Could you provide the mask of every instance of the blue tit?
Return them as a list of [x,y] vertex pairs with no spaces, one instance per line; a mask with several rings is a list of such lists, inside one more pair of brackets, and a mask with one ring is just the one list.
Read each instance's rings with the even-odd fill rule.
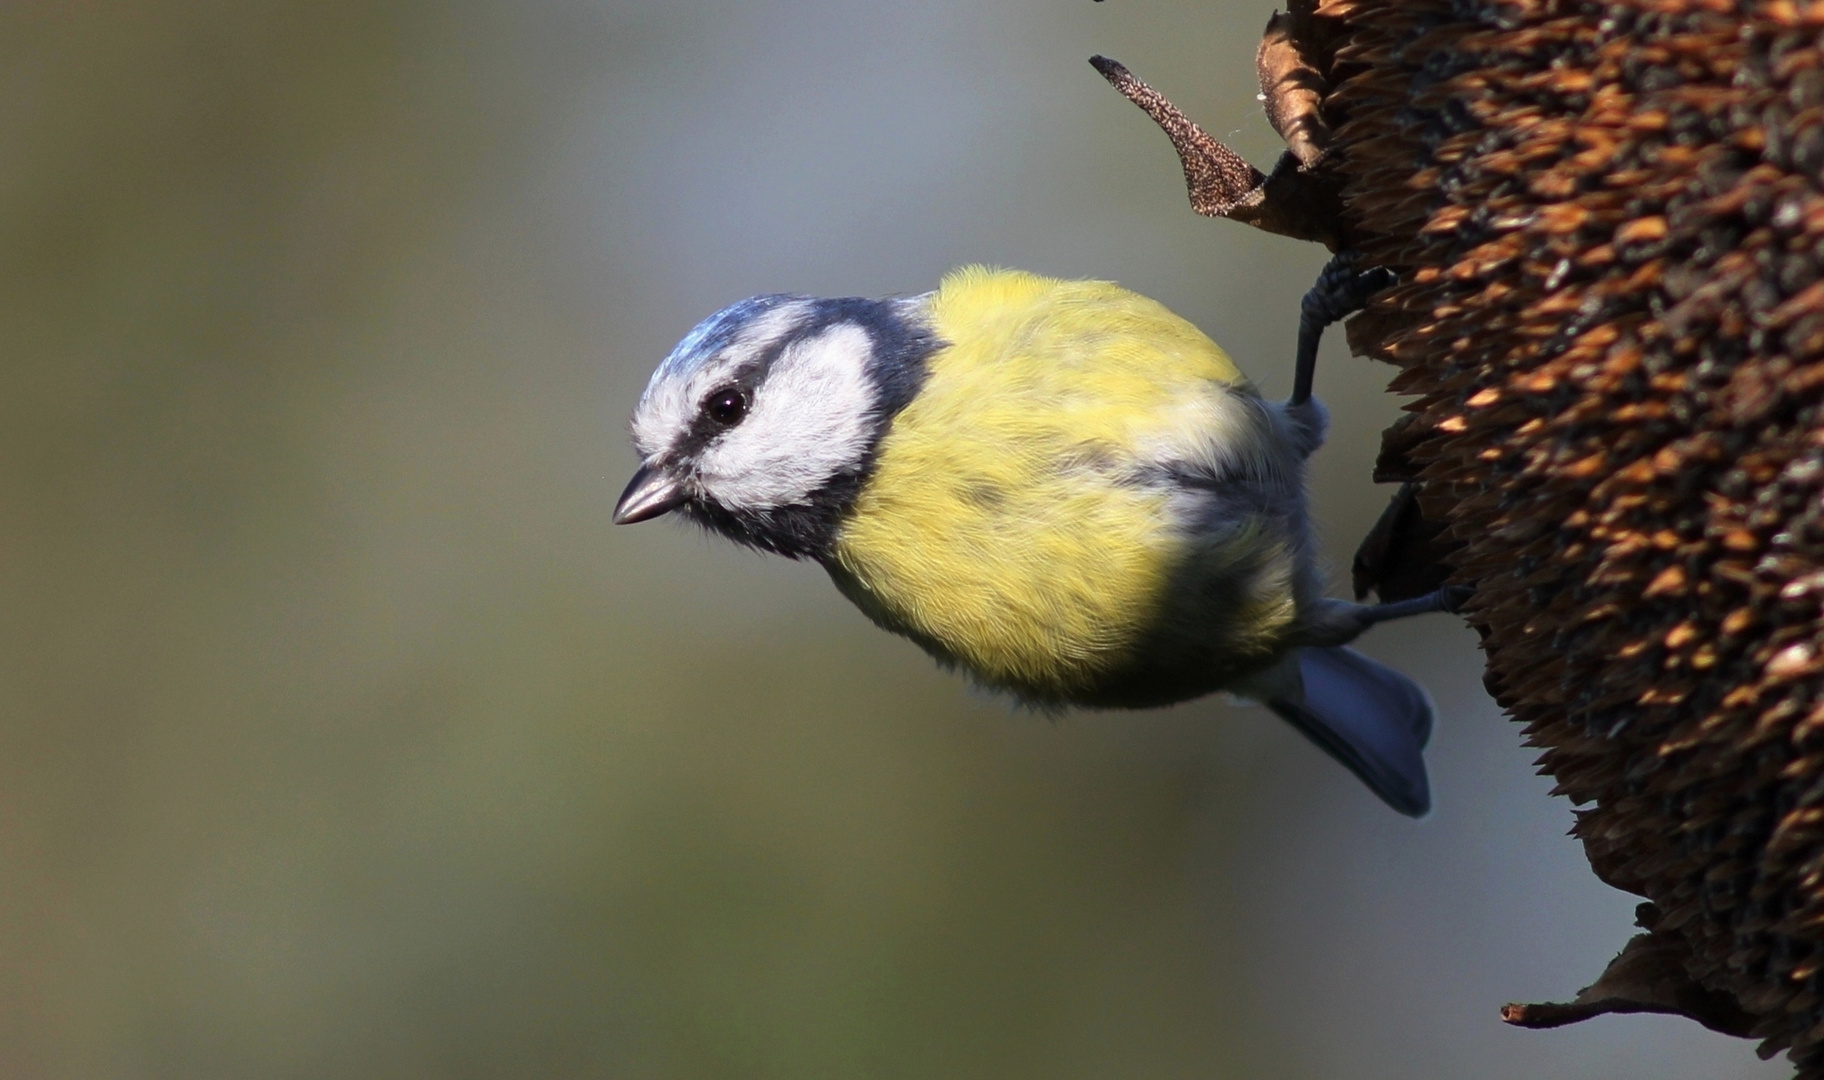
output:
[[[1322,443],[1327,414],[1308,391],[1317,333],[1301,335],[1301,391],[1288,403],[1267,402],[1207,335],[1157,302],[1112,284],[973,267],[951,272],[931,294],[886,300],[769,295],[737,302],[698,324],[657,368],[632,417],[633,440],[643,461],[616,507],[616,523],[647,520],[674,510],[743,545],[823,565],[839,590],[873,620],[985,685],[1037,707],[1151,708],[1224,691],[1270,705],[1402,813],[1420,816],[1430,805],[1423,757],[1433,714],[1424,690],[1406,676],[1341,646],[1376,620],[1439,607],[1433,600],[1366,606],[1325,598],[1304,492],[1305,459]],[[1307,332],[1335,317],[1306,303]]]

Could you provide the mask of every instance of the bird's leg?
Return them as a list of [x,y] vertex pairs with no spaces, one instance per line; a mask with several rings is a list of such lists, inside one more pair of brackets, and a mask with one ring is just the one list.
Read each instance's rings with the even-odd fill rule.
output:
[[1397,601],[1366,605],[1336,600],[1324,600],[1316,618],[1308,622],[1299,637],[1298,644],[1323,646],[1347,644],[1373,625],[1398,619],[1435,612],[1458,613],[1473,591],[1469,586],[1445,586],[1420,596]]
[[1288,405],[1301,405],[1310,399],[1318,350],[1323,332],[1329,325],[1359,310],[1377,293],[1393,284],[1397,277],[1391,270],[1379,266],[1357,271],[1355,251],[1345,250],[1332,257],[1301,302],[1294,386]]
[[1363,627],[1410,616],[1436,612],[1457,613],[1473,591],[1466,586],[1445,586],[1422,595],[1403,600],[1362,606],[1358,616]]

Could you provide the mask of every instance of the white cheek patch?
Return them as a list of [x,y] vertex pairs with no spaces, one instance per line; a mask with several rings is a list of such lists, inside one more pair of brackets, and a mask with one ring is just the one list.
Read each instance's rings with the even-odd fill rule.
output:
[[763,382],[744,420],[710,445],[697,461],[703,487],[729,508],[759,510],[800,503],[835,475],[860,463],[874,426],[875,392],[865,372],[873,345],[867,332],[855,324],[838,324],[816,336],[786,347]]
[[809,301],[799,300],[784,303],[751,321],[715,358],[684,377],[672,370],[669,358],[654,374],[632,418],[632,434],[636,449],[645,458],[671,448],[690,429],[702,398],[714,387],[721,386],[800,326],[813,310]]

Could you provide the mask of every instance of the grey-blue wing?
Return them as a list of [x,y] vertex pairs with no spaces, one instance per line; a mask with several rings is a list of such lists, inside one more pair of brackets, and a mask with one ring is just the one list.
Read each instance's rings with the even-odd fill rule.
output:
[[1434,716],[1432,704],[1422,687],[1407,676],[1346,647],[1302,647],[1296,654],[1303,685],[1302,702],[1278,697],[1267,702],[1268,706],[1355,774],[1388,805],[1406,816],[1421,817],[1430,809],[1429,785],[1422,754],[1430,735]]

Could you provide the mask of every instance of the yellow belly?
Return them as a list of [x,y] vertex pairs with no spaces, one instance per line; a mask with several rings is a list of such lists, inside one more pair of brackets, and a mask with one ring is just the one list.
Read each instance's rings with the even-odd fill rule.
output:
[[[1253,394],[1229,358],[1200,331],[1155,302],[1105,282],[1060,282],[1027,274],[970,269],[949,275],[931,301],[931,316],[945,347],[932,357],[920,395],[893,422],[881,445],[876,470],[838,536],[833,572],[846,592],[881,623],[914,637],[992,685],[1010,687],[1042,700],[1071,700],[1132,657],[1167,616],[1168,592],[1183,584],[1186,561],[1205,557],[1174,511],[1171,487],[1158,476],[1157,462],[1180,452],[1195,454],[1262,438],[1236,396]],[[1290,556],[1283,567],[1263,567],[1263,596],[1222,617],[1255,622],[1291,621]]]

